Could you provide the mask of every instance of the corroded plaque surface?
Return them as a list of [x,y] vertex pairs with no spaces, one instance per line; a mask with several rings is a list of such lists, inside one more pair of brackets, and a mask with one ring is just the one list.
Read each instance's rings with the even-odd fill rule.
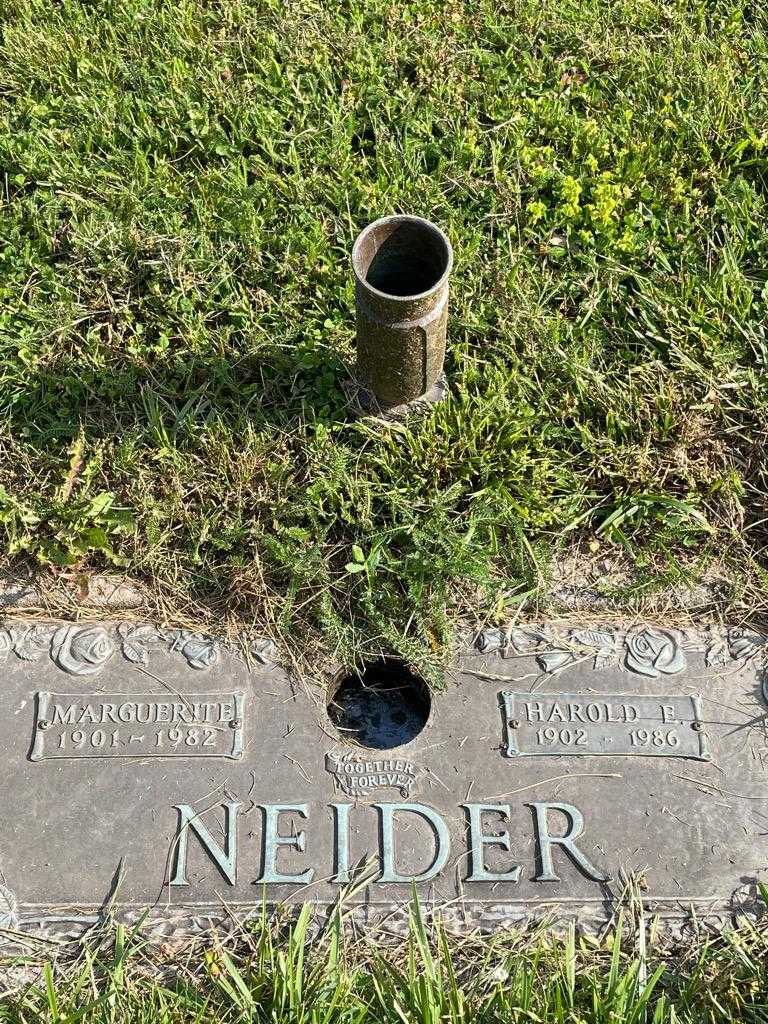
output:
[[[331,906],[351,886],[350,902],[368,920],[388,915],[416,889],[462,928],[493,927],[546,914],[595,926],[610,918],[633,876],[650,912],[670,923],[730,915],[756,905],[757,883],[768,880],[767,706],[763,683],[765,638],[739,630],[682,632],[657,627],[488,630],[464,648],[443,692],[433,695],[424,727],[410,742],[387,750],[351,746],[328,718],[326,679],[294,681],[267,644],[231,649],[185,631],[130,625],[10,625],[0,629],[0,747],[4,783],[0,790],[0,939],[8,944],[80,934],[99,920],[104,908],[133,920],[149,908],[146,929],[193,930],[233,913],[259,912],[263,899]],[[386,715],[387,737],[399,714]]]

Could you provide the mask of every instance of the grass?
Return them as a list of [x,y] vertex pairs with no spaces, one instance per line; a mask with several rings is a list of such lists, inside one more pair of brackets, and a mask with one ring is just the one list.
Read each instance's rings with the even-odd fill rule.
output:
[[[319,646],[346,660],[384,648],[421,663],[444,657],[456,617],[503,620],[544,593],[554,559],[568,547],[631,558],[643,581],[640,596],[670,581],[695,581],[715,566],[727,582],[721,608],[752,605],[766,581],[768,354],[768,14],[755,0],[411,0],[59,0],[5,0],[0,15],[0,519],[4,539],[1,569],[32,565],[55,575],[109,571],[145,582],[166,613],[265,628],[305,651]],[[354,236],[370,220],[395,210],[421,213],[446,228],[456,252],[447,370],[452,398],[422,420],[394,426],[354,418],[342,389],[354,365],[353,297],[348,258]]]
[[428,926],[418,911],[413,911],[407,940],[382,944],[371,937],[353,940],[336,924],[320,938],[309,941],[307,907],[295,925],[278,936],[264,918],[232,941],[213,941],[180,954],[150,946],[118,925],[113,943],[85,950],[67,967],[44,966],[7,994],[0,1008],[2,1024],[193,1024],[265,1021],[274,1024],[450,1024],[526,1022],[556,1024],[719,1024],[764,1022],[768,1016],[768,990],[765,971],[768,939],[765,929],[747,923],[716,938],[703,936],[674,948],[650,931],[650,941],[629,935],[620,917],[614,930],[601,939],[577,939],[572,930],[559,940],[544,933],[506,933],[491,939],[450,937],[438,925]]

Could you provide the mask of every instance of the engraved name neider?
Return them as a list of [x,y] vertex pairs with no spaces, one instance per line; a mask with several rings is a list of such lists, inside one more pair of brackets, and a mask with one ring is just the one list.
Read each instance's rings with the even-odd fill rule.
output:
[[707,760],[710,755],[701,717],[699,697],[693,695],[657,696],[558,693],[549,694],[502,691],[499,696],[503,719],[506,757],[554,755],[593,755],[674,757]]
[[216,757],[239,758],[243,751],[243,727],[244,697],[241,692],[190,694],[142,694],[124,693],[78,694],[41,691],[37,695],[37,702],[34,741],[30,759],[34,761],[52,758],[156,757]]

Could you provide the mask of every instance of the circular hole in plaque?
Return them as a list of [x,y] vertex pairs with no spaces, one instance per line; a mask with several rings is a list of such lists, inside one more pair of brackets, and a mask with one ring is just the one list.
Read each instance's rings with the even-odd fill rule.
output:
[[394,659],[381,659],[367,665],[362,671],[341,676],[332,688],[327,707],[329,717],[340,736],[351,743],[373,749],[391,749],[408,743],[421,733],[429,718],[431,703],[429,691],[424,682],[403,663]]

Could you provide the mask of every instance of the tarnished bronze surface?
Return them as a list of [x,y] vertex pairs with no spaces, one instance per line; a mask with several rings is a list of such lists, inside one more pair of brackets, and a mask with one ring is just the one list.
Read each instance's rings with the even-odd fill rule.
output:
[[352,264],[356,282],[357,341],[357,374],[359,383],[370,390],[382,408],[400,406],[418,399],[430,392],[440,377],[444,363],[448,304],[448,283],[453,257],[450,242],[439,228],[420,217],[400,215],[381,219],[369,225],[358,237],[353,248]]
[[[0,762],[4,776],[0,792],[0,947],[81,934],[108,912],[131,921],[150,911],[144,927],[160,934],[195,931],[233,915],[259,913],[263,902],[312,902],[322,916],[351,884],[350,904],[369,921],[386,918],[418,889],[426,907],[441,908],[457,927],[498,927],[545,915],[595,928],[612,918],[633,877],[648,911],[670,925],[731,915],[759,906],[757,885],[768,880],[766,696],[766,638],[739,630],[680,630],[646,626],[586,628],[532,627],[485,631],[459,654],[444,691],[427,696],[427,713],[414,720],[393,686],[391,709],[371,700],[367,747],[350,745],[328,715],[328,680],[294,680],[265,642],[242,649],[187,632],[133,624],[15,624],[0,627]],[[387,730],[386,749],[374,749],[376,721]],[[408,740],[391,746],[398,722]]]

